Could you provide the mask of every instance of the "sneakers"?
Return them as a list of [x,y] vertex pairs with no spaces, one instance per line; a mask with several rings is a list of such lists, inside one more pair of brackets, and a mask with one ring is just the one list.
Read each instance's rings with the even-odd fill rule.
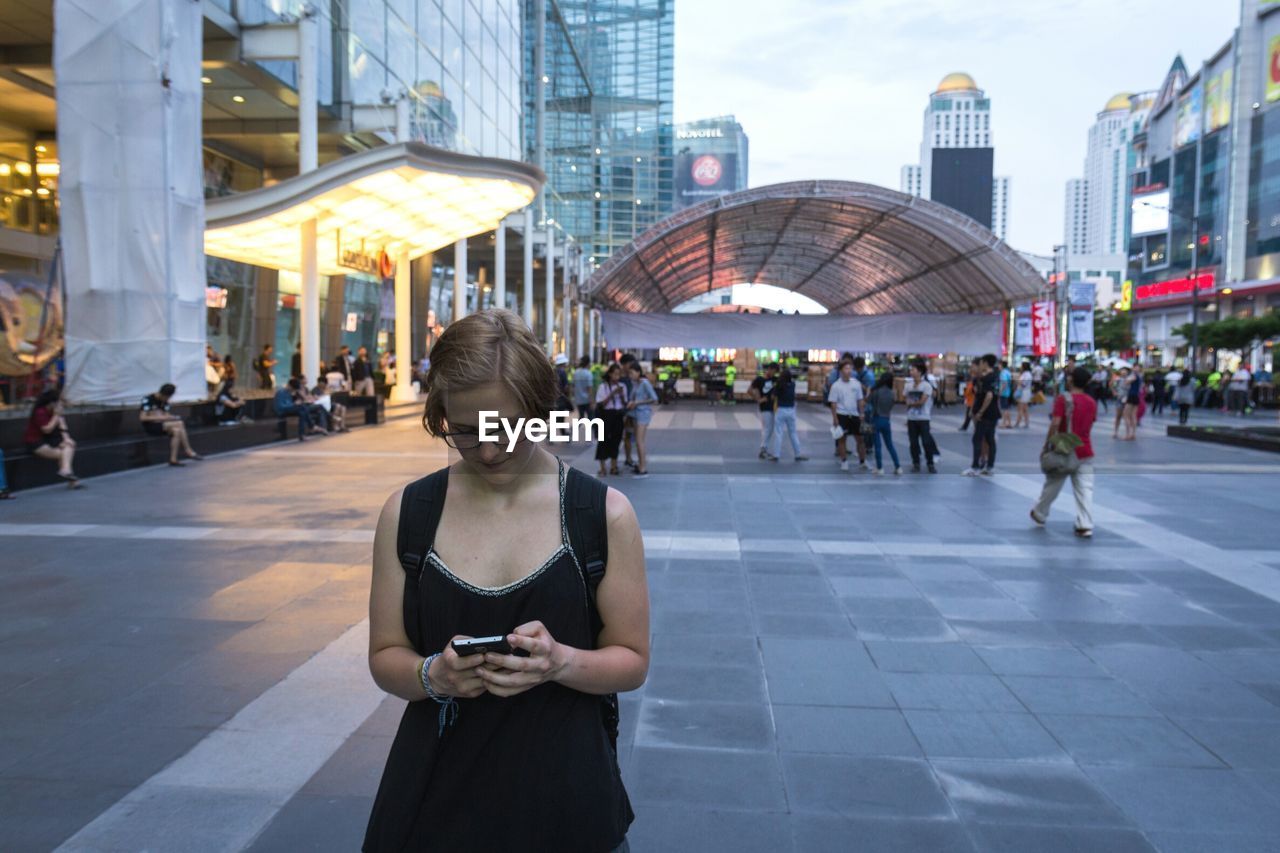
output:
[[899,476],[903,474],[903,469],[899,466],[895,467],[893,472],[895,476]]
[[966,469],[961,472],[962,476],[970,477],[974,477],[979,475],[979,470],[971,467]]
[[764,459],[768,458],[768,454],[766,449],[762,447],[758,454],[758,459],[764,460]]
[[884,472],[882,468],[876,468],[871,471],[874,476],[883,476]]
[[930,462],[927,466],[928,473],[933,474],[937,474],[937,469],[934,463]]
[[864,471],[864,472],[870,470],[869,467],[865,461],[861,461],[859,464],[859,470]]
[[987,467],[989,468],[984,468],[979,472],[983,476],[989,477],[994,475],[994,469]]
[[1034,508],[1032,508],[1029,513],[1030,517],[1035,524],[1040,526],[1044,526],[1047,520],[1037,515]]
[[1093,533],[1092,529],[1076,528],[1075,531],[1075,536],[1086,539],[1092,538]]
[[799,462],[808,461],[809,457],[801,455],[796,456],[794,461]]
[[843,460],[840,464],[840,470],[843,472],[849,472],[850,468],[848,460]]
[[919,462],[914,462],[911,469],[913,473],[920,473],[921,469]]
[[637,469],[633,472],[632,479],[643,479],[649,477],[649,472],[646,470],[641,470]]
[[763,458],[771,462],[779,462],[779,457],[773,455],[768,453],[763,457]]

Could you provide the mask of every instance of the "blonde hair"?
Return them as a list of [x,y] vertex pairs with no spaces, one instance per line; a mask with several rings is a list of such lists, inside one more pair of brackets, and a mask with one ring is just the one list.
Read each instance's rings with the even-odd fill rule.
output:
[[503,384],[518,400],[523,417],[547,418],[559,394],[555,371],[536,338],[518,315],[506,309],[490,309],[471,314],[449,325],[430,351],[430,365],[425,384],[427,396],[422,422],[428,434],[439,437],[446,433],[445,392],[467,390],[494,382]]

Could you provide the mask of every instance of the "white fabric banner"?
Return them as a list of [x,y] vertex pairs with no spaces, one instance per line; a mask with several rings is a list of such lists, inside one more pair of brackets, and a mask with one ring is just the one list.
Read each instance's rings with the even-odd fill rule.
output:
[[204,216],[201,153],[201,69],[203,17],[200,3],[165,0],[59,0],[55,4],[54,67],[57,79],[58,138],[60,159],[61,233],[67,281],[67,400],[77,402],[135,401],[169,381],[177,386],[176,400],[206,397],[204,374],[205,314]]
[[625,313],[606,311],[602,312],[605,343],[611,348],[630,350],[677,346],[707,348],[771,348],[786,351],[801,351],[813,348],[904,354],[956,353],[974,355],[999,351],[1001,322],[1000,314],[791,315],[710,313],[672,314]]

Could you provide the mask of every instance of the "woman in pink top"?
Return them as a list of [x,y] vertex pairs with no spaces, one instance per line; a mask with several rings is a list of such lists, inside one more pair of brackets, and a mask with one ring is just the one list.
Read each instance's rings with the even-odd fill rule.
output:
[[[1093,455],[1090,433],[1097,414],[1097,404],[1085,391],[1092,377],[1086,368],[1078,367],[1069,375],[1067,393],[1058,395],[1054,403],[1047,440],[1060,431],[1071,431],[1083,442],[1074,450],[1081,463],[1072,473],[1056,472],[1047,475],[1039,501],[1030,511],[1031,518],[1038,525],[1045,525],[1051,506],[1058,496],[1066,479],[1071,479],[1076,506],[1075,534],[1083,538],[1091,538],[1093,529],[1092,506],[1094,480]],[[1072,405],[1071,422],[1066,424],[1066,395],[1071,394]]]

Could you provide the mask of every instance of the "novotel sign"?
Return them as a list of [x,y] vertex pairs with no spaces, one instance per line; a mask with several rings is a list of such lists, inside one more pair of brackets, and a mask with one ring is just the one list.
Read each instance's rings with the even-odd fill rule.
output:
[[706,128],[704,129],[694,129],[678,130],[676,134],[677,139],[696,139],[723,138],[724,134],[722,128]]
[[[1186,277],[1149,284],[1135,286],[1133,292],[1135,301],[1140,302],[1152,300],[1171,299],[1192,294],[1192,278]],[[1211,271],[1196,276],[1196,289],[1202,293],[1208,292],[1212,293],[1215,289],[1215,273]]]

